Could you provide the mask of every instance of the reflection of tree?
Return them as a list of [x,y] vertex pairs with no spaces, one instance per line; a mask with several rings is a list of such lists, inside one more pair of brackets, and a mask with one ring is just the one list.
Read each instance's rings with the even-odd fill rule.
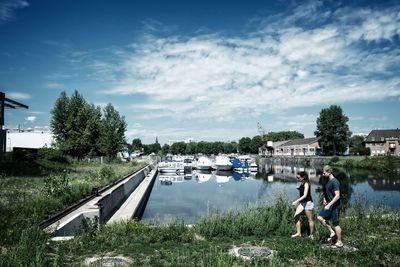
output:
[[274,174],[274,169],[273,171],[272,165],[265,165],[265,170],[264,168],[263,172],[259,172],[256,174],[256,178],[259,179],[261,178],[262,179],[262,183],[258,191],[258,200],[261,200],[263,196],[266,192],[269,184],[268,180],[268,176]]

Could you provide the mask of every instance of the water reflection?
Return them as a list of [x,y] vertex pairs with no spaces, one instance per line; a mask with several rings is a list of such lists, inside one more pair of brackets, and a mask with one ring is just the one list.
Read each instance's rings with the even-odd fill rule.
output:
[[[301,166],[264,165],[260,165],[261,172],[256,173],[223,171],[186,171],[177,175],[159,175],[154,186],[142,218],[143,222],[165,222],[169,220],[182,219],[187,223],[194,223],[204,216],[214,213],[219,213],[231,210],[240,210],[250,206],[269,205],[279,192],[283,191],[286,195],[289,203],[298,197],[296,174],[300,171],[305,171],[310,177],[313,198],[316,202],[321,204],[323,184],[327,182],[322,176],[322,168],[316,168]],[[345,210],[361,199],[366,207],[381,206],[390,210],[400,210],[400,176],[390,176],[358,170],[334,170],[334,174],[340,182]]]

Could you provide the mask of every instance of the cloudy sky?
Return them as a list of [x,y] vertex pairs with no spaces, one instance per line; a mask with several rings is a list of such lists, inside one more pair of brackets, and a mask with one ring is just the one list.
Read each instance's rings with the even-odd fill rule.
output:
[[5,127],[49,128],[50,112],[61,91],[66,91],[69,96],[76,89],[90,102],[102,107],[111,102],[128,123],[127,139],[141,138],[144,143],[152,143],[157,135],[161,144],[173,139],[218,140],[223,141],[236,140],[244,136],[252,137],[258,134],[257,122],[261,123],[266,131],[298,130],[311,138],[315,129],[315,122],[320,110],[334,104],[340,105],[349,119],[350,130],[354,133],[368,133],[372,128],[400,128],[400,2],[396,1],[207,1],[176,0],[116,1],[90,0],[75,1],[61,0],[0,0],[0,89],[7,97],[29,105],[29,110],[6,110]]

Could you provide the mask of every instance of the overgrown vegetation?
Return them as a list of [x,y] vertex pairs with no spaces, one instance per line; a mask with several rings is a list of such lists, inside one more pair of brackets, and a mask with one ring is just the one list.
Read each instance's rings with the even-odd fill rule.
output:
[[[93,227],[72,240],[64,242],[54,242],[49,240],[49,236],[32,224],[24,230],[12,247],[3,246],[0,266],[80,266],[86,258],[96,256],[108,256],[123,255],[133,260],[132,266],[350,266],[398,266],[400,262],[399,229],[400,213],[385,214],[382,210],[366,211],[361,200],[342,222],[345,244],[358,248],[355,252],[327,249],[322,246],[327,235],[326,229],[317,224],[315,241],[305,237],[294,239],[289,237],[294,229],[292,218],[293,211],[284,197],[280,195],[272,205],[259,208],[251,208],[242,212],[216,215],[206,218],[193,227],[187,227],[180,221],[169,225],[149,226],[136,221],[128,221],[105,226],[100,229]],[[253,245],[267,246],[276,252],[272,258],[255,257],[249,260],[234,257],[228,253],[232,246]]]
[[[23,154],[18,154],[18,161],[14,161],[12,155],[6,155],[10,157],[2,162],[2,166],[7,166],[0,175],[0,212],[1,216],[0,225],[0,247],[4,247],[8,248],[12,247],[22,238],[25,229],[31,228],[47,217],[59,212],[69,206],[90,194],[93,187],[99,188],[103,187],[124,176],[144,166],[145,162],[139,163],[135,162],[106,164],[82,162],[72,162],[67,164],[52,152],[46,150],[32,155],[25,155],[30,161],[20,161]],[[49,160],[55,158],[59,159],[56,161]],[[46,165],[42,164],[46,161]],[[49,163],[51,167],[47,166]]]
[[336,167],[342,167],[346,169],[350,169],[352,168],[372,170],[378,170],[385,173],[400,173],[400,157],[396,156],[386,155],[388,156],[362,157],[361,156],[355,157],[332,157],[331,164]]

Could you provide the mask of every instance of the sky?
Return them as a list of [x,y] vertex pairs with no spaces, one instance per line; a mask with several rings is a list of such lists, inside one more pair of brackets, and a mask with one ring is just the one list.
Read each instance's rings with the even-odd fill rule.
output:
[[51,111],[62,90],[69,96],[76,90],[90,103],[103,107],[110,103],[124,116],[128,125],[126,135],[128,143],[139,137],[143,143],[154,143],[156,136],[160,143],[191,138],[197,141],[236,141],[242,137],[258,136],[257,122],[261,124],[265,132],[295,130],[309,137],[313,137],[320,110],[331,105],[340,105],[348,118],[350,130],[355,134],[367,134],[373,129],[391,129],[400,127],[400,1],[234,1],[148,0],[144,1],[64,0],[0,0],[0,91],[5,92],[7,97],[27,105],[30,109],[7,109],[5,113],[5,128],[27,128],[50,129]]

